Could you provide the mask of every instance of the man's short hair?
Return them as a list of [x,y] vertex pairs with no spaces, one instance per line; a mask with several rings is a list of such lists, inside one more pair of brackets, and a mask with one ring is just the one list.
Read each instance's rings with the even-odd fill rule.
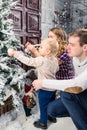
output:
[[73,31],[69,34],[69,38],[70,36],[79,37],[79,40],[80,46],[84,46],[82,45],[87,44],[87,29],[77,29]]

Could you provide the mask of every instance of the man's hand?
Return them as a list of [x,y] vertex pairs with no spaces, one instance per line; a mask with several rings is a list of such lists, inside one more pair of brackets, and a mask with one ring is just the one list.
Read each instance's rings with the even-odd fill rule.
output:
[[34,80],[32,83],[33,86],[36,91],[42,88],[42,80]]

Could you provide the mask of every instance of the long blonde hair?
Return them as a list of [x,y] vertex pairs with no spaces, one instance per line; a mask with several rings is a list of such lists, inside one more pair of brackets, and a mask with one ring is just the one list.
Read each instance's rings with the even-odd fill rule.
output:
[[51,31],[52,32],[56,35],[57,39],[55,40],[57,40],[59,45],[58,54],[57,53],[58,56],[62,54],[66,49],[67,45],[67,35],[65,31],[61,28],[60,27],[57,27],[50,29],[49,33]]

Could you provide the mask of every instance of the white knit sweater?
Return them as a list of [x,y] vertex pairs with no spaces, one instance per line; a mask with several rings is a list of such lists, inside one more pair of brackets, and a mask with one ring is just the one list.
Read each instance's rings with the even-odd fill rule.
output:
[[77,76],[73,79],[65,80],[43,80],[42,85],[43,87],[52,89],[52,88],[60,90],[64,90],[65,88],[70,87],[78,86],[83,88],[83,90],[87,89],[87,56],[83,62],[80,62],[77,58],[73,58],[73,62],[75,70],[75,75]]

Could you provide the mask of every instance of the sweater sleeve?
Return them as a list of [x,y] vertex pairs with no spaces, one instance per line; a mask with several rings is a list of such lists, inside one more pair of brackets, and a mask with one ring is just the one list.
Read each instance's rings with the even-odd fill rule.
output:
[[37,67],[42,65],[43,61],[42,57],[38,57],[34,58],[25,56],[24,54],[18,51],[17,51],[14,56],[15,58],[24,64],[28,66],[30,66]]
[[82,87],[83,90],[87,89],[87,76],[86,78],[87,74],[87,68],[85,71],[75,78],[74,79],[64,80],[43,80],[42,82],[42,86],[45,88],[55,89],[64,91],[65,88],[69,87],[73,87],[77,86]]

